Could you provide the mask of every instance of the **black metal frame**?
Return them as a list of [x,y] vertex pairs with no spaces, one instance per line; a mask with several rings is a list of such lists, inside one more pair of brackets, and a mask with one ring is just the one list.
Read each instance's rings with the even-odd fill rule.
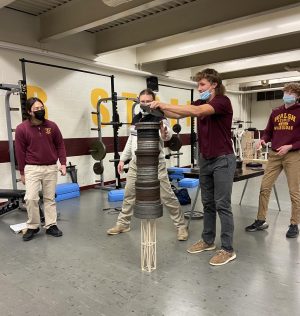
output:
[[[191,117],[191,131],[190,135],[191,151],[191,164],[193,168],[195,166],[194,147],[194,143],[195,143],[197,139],[195,129],[195,118],[193,117]],[[190,89],[176,86],[163,84],[158,84],[158,86],[168,87],[171,88],[184,90],[192,92],[191,93],[191,103],[193,102],[194,94],[194,89]],[[179,164],[178,162],[178,167],[180,167]],[[179,154],[177,157],[179,158]],[[177,121],[179,121],[178,119]]]
[[[115,76],[96,72],[84,70],[76,68],[63,66],[59,65],[29,60],[23,58],[19,59],[21,63],[22,71],[22,83],[25,88],[26,86],[27,82],[26,77],[26,63],[34,64],[44,66],[61,69],[80,72],[110,78],[111,87],[113,120],[115,122],[119,122],[119,115],[117,109],[117,95],[115,91],[114,82]],[[113,125],[114,150],[114,159],[119,159],[119,155],[118,148],[119,150],[118,137],[118,126]],[[26,88],[25,93],[21,97],[21,102],[22,114],[26,112],[25,106],[27,97],[26,92]],[[117,170],[117,164],[115,161],[115,170],[117,185],[118,187],[120,184],[120,176]]]

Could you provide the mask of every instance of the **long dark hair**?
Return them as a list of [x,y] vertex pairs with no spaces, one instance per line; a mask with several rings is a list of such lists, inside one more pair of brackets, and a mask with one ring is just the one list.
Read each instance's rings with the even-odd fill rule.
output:
[[31,112],[31,109],[35,102],[37,102],[41,103],[44,107],[44,103],[39,98],[35,97],[30,97],[32,98],[27,99],[25,109],[26,107],[26,114],[27,118],[30,118],[30,114],[27,112]]

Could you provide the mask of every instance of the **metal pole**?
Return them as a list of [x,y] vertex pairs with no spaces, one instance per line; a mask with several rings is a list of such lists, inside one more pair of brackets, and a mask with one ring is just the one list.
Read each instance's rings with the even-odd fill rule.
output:
[[17,183],[16,174],[15,161],[14,148],[12,132],[13,132],[11,123],[10,106],[9,102],[11,94],[14,93],[11,91],[7,91],[5,97],[6,120],[7,122],[7,130],[9,146],[9,151],[11,167],[12,183],[13,189],[17,191]]
[[22,76],[22,80],[19,82],[20,86],[20,94],[21,112],[22,120],[25,120],[27,117],[26,107],[27,95],[27,91],[26,72],[26,68],[25,61],[24,59],[20,59],[21,63]]
[[[120,159],[119,151],[118,153],[119,148],[118,143],[118,132],[119,126],[116,124],[113,125],[113,129],[114,147],[114,163],[115,171],[116,187],[117,189],[121,188],[121,185],[120,176],[118,172],[118,161],[116,161]],[[113,122],[119,122],[119,116],[117,110],[117,94],[114,89],[114,77],[112,74],[111,79],[111,84],[112,102],[113,118]]]
[[[191,117],[191,132],[190,136],[191,150],[191,166],[193,167],[195,166],[194,151],[194,144],[196,140],[195,131],[195,118],[193,117]],[[194,96],[194,91],[195,90],[191,89],[191,104],[192,104]]]

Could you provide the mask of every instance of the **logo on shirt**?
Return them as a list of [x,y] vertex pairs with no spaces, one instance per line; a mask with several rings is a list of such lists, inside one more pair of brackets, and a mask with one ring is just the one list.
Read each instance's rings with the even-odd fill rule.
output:
[[51,128],[45,128],[45,133],[49,135],[51,134]]
[[274,118],[274,130],[293,130],[294,126],[293,126],[296,120],[296,116],[286,112],[278,115]]

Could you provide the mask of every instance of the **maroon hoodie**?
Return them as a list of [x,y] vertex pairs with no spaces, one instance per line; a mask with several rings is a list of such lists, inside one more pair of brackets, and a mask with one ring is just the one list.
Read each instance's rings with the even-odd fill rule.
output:
[[61,133],[57,125],[53,121],[46,120],[40,125],[33,125],[30,120],[27,120],[17,126],[15,137],[15,148],[19,171],[23,176],[25,165],[51,165],[56,164],[58,158],[62,165],[66,165],[66,151]]
[[266,143],[271,141],[272,145],[272,150],[276,151],[280,147],[284,145],[292,145],[292,150],[300,150],[300,104],[296,102],[296,104],[286,109],[284,105],[281,106],[273,110],[270,116],[267,126],[265,130],[262,138]]

